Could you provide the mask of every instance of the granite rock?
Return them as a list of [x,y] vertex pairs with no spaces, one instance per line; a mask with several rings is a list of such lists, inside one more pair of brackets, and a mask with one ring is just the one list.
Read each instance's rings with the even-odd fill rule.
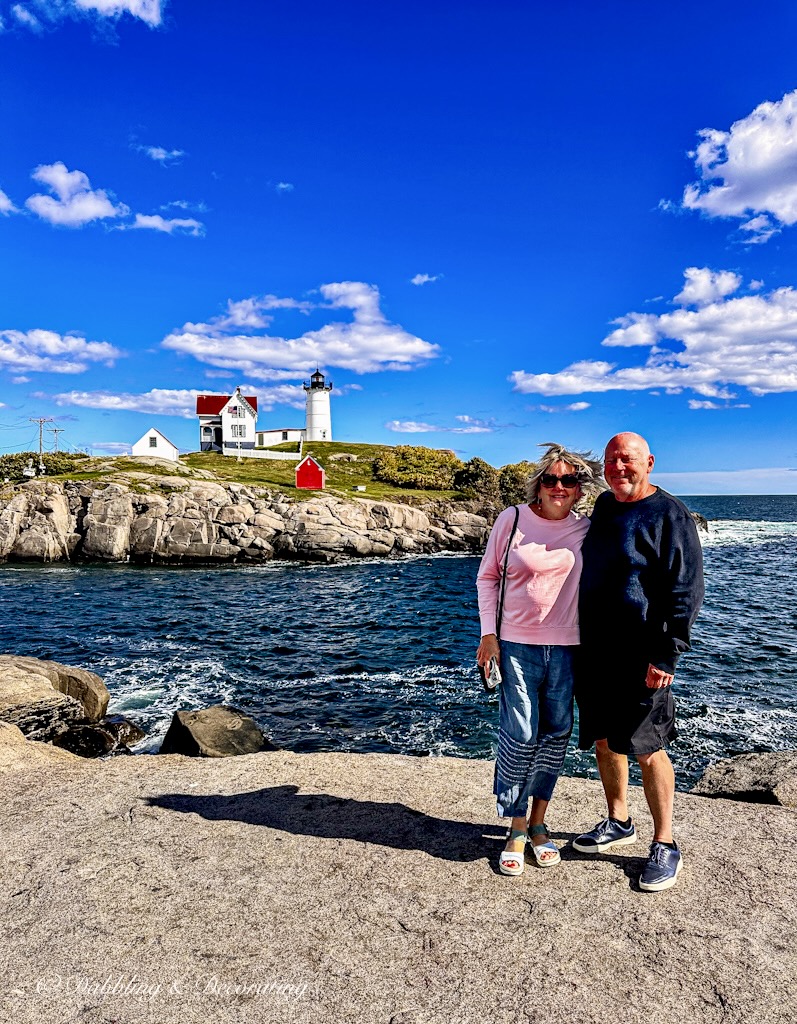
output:
[[331,562],[346,558],[454,551],[482,551],[489,532],[489,519],[457,504],[434,503],[434,515],[409,505],[324,494],[300,501],[264,489],[179,477],[157,477],[136,471],[121,481],[88,481],[59,483],[36,480],[21,484],[0,505],[0,560],[90,560],[180,564],[265,561],[275,557]]
[[109,701],[109,692],[99,675],[75,666],[70,666],[54,661],[14,655],[0,655],[0,692],[5,691],[5,676],[9,670],[14,669],[46,678],[54,689],[78,701],[82,708],[81,717],[93,722],[99,721],[106,713]]
[[641,790],[633,786],[629,798],[642,841],[603,857],[579,856],[568,842],[602,815],[605,807],[597,781],[562,778],[547,818],[563,862],[546,871],[529,864],[522,878],[505,878],[496,869],[504,830],[495,820],[490,762],[386,755],[259,753],[240,758],[130,757],[93,762],[21,738],[0,727],[0,899],[6,909],[0,955],[0,1000],[5,1018],[19,1024],[122,1021],[126,1024],[328,1024],[496,1024],[510,1019],[595,1024],[794,1024],[794,935],[797,930],[797,817],[791,809],[676,794],[676,828],[686,865],[674,890],[643,894],[635,884],[652,830]]
[[784,750],[775,752],[743,754],[713,763],[706,770],[691,792],[700,796],[719,797],[748,802],[776,804],[797,809],[797,750]]
[[189,756],[218,758],[276,749],[266,738],[253,719],[237,709],[222,704],[194,711],[179,711],[174,714],[160,749],[160,754],[181,754]]

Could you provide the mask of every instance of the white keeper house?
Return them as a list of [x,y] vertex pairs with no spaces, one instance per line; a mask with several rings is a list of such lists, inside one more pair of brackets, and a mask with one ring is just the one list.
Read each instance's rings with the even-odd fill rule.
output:
[[257,396],[243,395],[239,386],[232,395],[198,395],[196,402],[196,412],[199,419],[200,439],[200,450],[221,452],[226,455],[235,455],[240,452],[260,448],[268,448],[285,442],[332,441],[330,402],[331,381],[327,384],[323,373],[318,368],[303,385],[305,396],[305,427],[280,427],[257,429]]

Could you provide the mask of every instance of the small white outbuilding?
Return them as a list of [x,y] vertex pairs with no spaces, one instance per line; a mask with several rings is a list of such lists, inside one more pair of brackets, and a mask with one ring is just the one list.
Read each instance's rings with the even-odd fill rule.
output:
[[132,455],[137,457],[152,456],[177,462],[179,458],[179,449],[155,428],[150,428],[132,447]]

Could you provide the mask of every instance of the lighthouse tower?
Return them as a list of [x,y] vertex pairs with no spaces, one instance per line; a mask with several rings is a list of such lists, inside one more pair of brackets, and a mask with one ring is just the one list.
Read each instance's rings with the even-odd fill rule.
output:
[[311,376],[309,384],[303,382],[303,387],[306,392],[306,410],[305,441],[332,441],[332,436],[329,392],[332,390],[332,382],[326,385],[324,374],[318,369]]

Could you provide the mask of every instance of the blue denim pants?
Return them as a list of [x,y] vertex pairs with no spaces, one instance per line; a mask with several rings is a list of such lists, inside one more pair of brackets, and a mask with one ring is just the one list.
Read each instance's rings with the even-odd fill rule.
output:
[[494,779],[498,814],[502,817],[519,817],[527,814],[530,797],[550,800],[557,780],[562,771],[568,740],[573,727],[573,690],[572,647],[556,645],[531,645],[500,640],[500,663],[502,682],[500,687],[498,748]]

